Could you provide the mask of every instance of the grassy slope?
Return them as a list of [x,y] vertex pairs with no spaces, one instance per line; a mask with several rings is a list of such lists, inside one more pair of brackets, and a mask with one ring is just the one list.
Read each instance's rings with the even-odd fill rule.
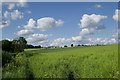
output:
[[96,78],[94,77],[101,78],[110,78],[117,77],[118,71],[118,49],[117,45],[110,45],[108,46],[87,47],[83,48],[78,47],[74,48],[59,49],[55,49],[37,50],[31,51],[27,50],[26,52],[33,53],[39,53],[29,58],[29,66],[32,72],[33,72],[33,76],[36,78],[45,77],[49,77],[60,78],[64,77],[64,78],[69,76],[71,74],[75,76],[73,77],[84,78]]

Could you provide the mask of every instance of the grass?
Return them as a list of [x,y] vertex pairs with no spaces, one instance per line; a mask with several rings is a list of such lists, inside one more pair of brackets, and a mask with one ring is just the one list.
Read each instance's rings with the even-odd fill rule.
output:
[[[67,78],[71,77],[78,78],[117,78],[119,73],[118,70],[118,45],[108,45],[106,46],[102,46],[84,47],[77,47],[65,48],[47,49],[33,49],[35,50],[30,49],[26,49],[25,52],[24,52],[20,54],[23,54],[18,56],[23,56],[25,53],[26,55],[26,56],[19,58],[21,59],[15,58],[19,61],[17,65],[21,65],[17,68],[15,73],[11,73],[13,77],[28,77],[32,76],[32,78]],[[5,71],[4,74],[4,78],[9,77],[5,74],[9,71]],[[26,66],[25,66],[21,63],[19,62],[26,62]],[[20,71],[21,69],[21,73],[17,73],[19,69]],[[15,75],[22,75],[20,76],[13,76]]]

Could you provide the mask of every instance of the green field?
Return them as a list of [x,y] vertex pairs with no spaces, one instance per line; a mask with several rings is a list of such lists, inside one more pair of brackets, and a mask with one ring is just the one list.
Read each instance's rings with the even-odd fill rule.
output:
[[15,57],[14,62],[11,62],[8,67],[7,65],[3,70],[3,78],[24,78],[28,77],[35,78],[67,78],[73,76],[71,77],[78,78],[117,78],[119,73],[118,70],[118,45],[107,45],[105,46],[101,46],[83,47],[76,47],[64,48],[46,49],[33,49],[35,50],[30,49],[26,49],[24,52],[20,53]]

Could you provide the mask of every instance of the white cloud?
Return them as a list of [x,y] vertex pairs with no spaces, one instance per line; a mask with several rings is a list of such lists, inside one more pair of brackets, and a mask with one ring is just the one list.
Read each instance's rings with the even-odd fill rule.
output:
[[84,36],[88,35],[93,34],[93,33],[95,30],[96,29],[92,28],[87,29],[89,28],[85,28],[81,30],[83,31],[80,32],[80,36],[84,37]]
[[[21,7],[26,7],[27,6],[27,2],[26,4],[27,0],[14,0],[16,1],[8,2],[8,1],[4,3],[2,3],[3,6],[7,5],[6,6],[8,7],[5,12],[2,13],[2,19],[4,19],[4,21],[9,21],[10,24],[12,20],[22,19],[24,14],[24,13],[18,10],[15,10],[16,8]],[[0,28],[3,28],[8,26],[11,24],[7,25],[0,25]],[[27,13],[31,13],[29,10]],[[0,5],[0,9],[1,9],[1,3]]]
[[109,44],[113,44],[117,43],[117,42],[115,38],[89,38],[88,40],[88,44],[106,44],[104,45]]
[[29,36],[26,38],[26,39],[28,43],[36,43],[41,42],[47,40],[49,35],[39,34],[33,34]]
[[23,36],[32,34],[32,31],[30,30],[25,29],[18,31],[16,34],[19,36]]
[[49,46],[63,46],[68,44],[72,44],[71,43],[72,40],[69,38],[58,38],[56,39],[55,39],[51,42],[49,42]]
[[50,46],[59,46],[63,45],[64,42],[65,44],[66,39],[64,38],[58,38],[56,39],[50,43]]
[[96,4],[95,6],[96,8],[100,8],[103,7],[99,4]]
[[76,37],[72,37],[72,41],[74,42],[78,42],[82,41],[83,37],[82,39],[82,36],[74,36]]
[[5,14],[3,14],[5,19],[9,19],[14,20],[23,18],[23,13],[17,10],[14,10],[10,12],[6,11],[3,13]]
[[95,45],[96,44],[100,42],[100,43],[107,44],[107,40],[109,40],[108,43],[112,43],[112,41],[115,42],[115,39],[109,39],[111,40],[107,39],[101,39],[103,38],[99,39],[95,40],[97,39],[91,39],[90,41],[90,36],[91,38],[90,34],[94,34],[96,32],[94,31],[99,31],[105,29],[105,26],[99,22],[102,22],[100,21],[107,18],[107,16],[98,15],[94,14],[90,15],[84,14],[86,15],[83,15],[81,20],[80,21],[80,25],[82,30],[81,31],[79,35],[78,36],[74,36],[70,38],[60,38],[53,40],[50,44],[50,46],[59,46],[68,45],[72,44],[72,43],[76,45],[81,44],[93,44],[92,41],[93,41]]
[[28,24],[23,27],[27,29],[32,29],[36,27],[36,21],[31,18],[30,18],[28,22],[26,23]]
[[105,26],[99,22],[102,22],[100,21],[107,18],[107,16],[93,14],[89,15],[88,14],[84,14],[82,17],[82,19],[81,19],[79,24],[82,30],[80,31],[79,35],[71,38],[72,42],[76,43],[77,44],[89,44],[89,38],[92,37],[93,34],[98,31],[105,29]]
[[113,14],[113,19],[117,21],[120,21],[120,10],[118,9],[116,9],[115,12],[114,16]]
[[45,18],[41,18],[37,20],[35,20],[31,18],[28,20],[27,25],[22,26],[27,29],[38,29],[42,31],[44,31],[50,28],[57,27],[57,26],[61,26],[65,23],[63,21],[59,20],[58,21],[53,18],[49,17],[43,17]]
[[61,26],[65,23],[63,21],[59,20],[58,21],[53,18],[49,17],[43,17],[45,18],[41,18],[37,20],[37,28],[43,31],[44,31],[49,28],[58,27],[56,26]]
[[0,21],[0,29],[1,29],[10,25],[10,21],[8,20],[5,21],[4,19],[1,23]]
[[101,20],[105,19],[108,17],[106,16],[98,15],[94,14],[88,15],[89,14],[84,14],[82,17],[81,21],[80,19],[80,24],[82,31],[80,32],[80,36],[84,37],[84,36],[92,34],[94,34],[95,31],[105,29],[105,26],[102,24],[100,24]]
[[81,21],[80,19],[81,27],[82,28],[96,27],[99,23],[100,21],[107,18],[107,16],[105,16],[93,14],[92,15],[84,14],[82,17]]
[[14,20],[23,18],[23,13],[17,10],[13,10],[15,11],[11,12],[11,19],[13,19]]

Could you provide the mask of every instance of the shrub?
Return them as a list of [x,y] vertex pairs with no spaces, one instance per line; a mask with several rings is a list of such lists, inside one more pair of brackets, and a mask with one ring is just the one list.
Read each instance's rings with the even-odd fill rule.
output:
[[14,54],[4,51],[2,51],[2,66],[5,66],[5,64],[10,63],[12,59],[12,58],[14,55]]

